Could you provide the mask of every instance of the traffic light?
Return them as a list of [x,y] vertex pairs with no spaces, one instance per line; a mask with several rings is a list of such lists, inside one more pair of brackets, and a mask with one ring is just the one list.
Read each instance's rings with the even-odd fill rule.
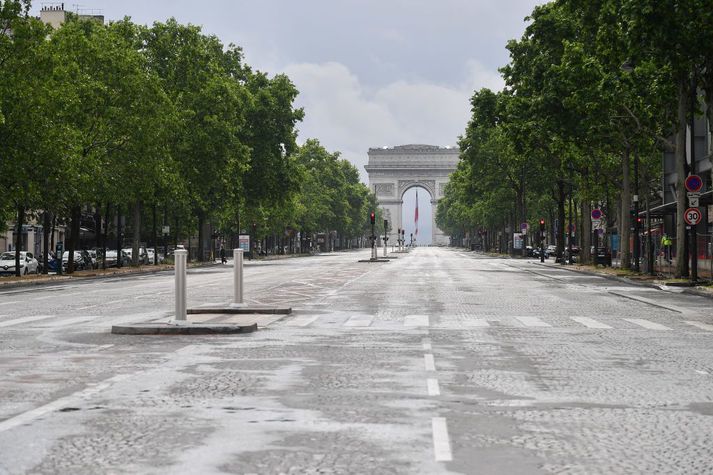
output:
[[372,211],[370,213],[370,222],[373,226],[375,223],[375,213],[376,212]]
[[386,233],[388,230],[388,220],[385,219],[384,222],[384,229]]
[[545,221],[542,217],[539,221],[540,227],[540,231],[543,232],[545,231]]

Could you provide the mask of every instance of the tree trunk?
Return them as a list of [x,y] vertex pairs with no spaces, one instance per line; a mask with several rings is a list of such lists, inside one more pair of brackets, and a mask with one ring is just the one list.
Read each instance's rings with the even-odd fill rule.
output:
[[686,230],[683,218],[687,203],[687,198],[684,184],[686,177],[686,143],[687,123],[689,83],[688,79],[684,77],[679,80],[678,91],[677,124],[675,143],[675,168],[677,176],[676,189],[676,217],[675,221],[676,227],[676,261],[675,276],[679,278],[687,277],[688,273],[686,250]]
[[43,274],[48,274],[50,240],[51,222],[50,213],[46,209],[43,213],[43,254],[42,258],[43,266]]
[[15,276],[21,276],[21,266],[20,268],[21,257],[20,253],[22,249],[22,230],[24,222],[25,216],[25,210],[24,205],[18,205],[17,210],[16,234],[15,249]]
[[117,224],[116,244],[117,252],[117,266],[118,268],[122,267],[123,263],[122,254],[122,246],[123,242],[122,237],[122,225],[121,221],[122,217],[121,212],[121,205],[117,203],[117,218],[116,216]]
[[622,155],[622,175],[621,206],[621,220],[619,224],[620,237],[621,267],[624,269],[631,269],[630,236],[630,206],[631,202],[630,189],[630,147],[627,143]]
[[67,252],[68,250],[68,257],[67,274],[72,274],[74,271],[74,252],[79,246],[79,242],[81,211],[81,206],[77,205],[72,207],[71,212],[70,237]]
[[132,250],[132,266],[138,266],[140,263],[140,248],[141,226],[141,203],[137,200],[133,206],[133,227]]
[[204,240],[205,238],[203,229],[204,221],[204,216],[202,211],[198,211],[198,261],[203,263],[204,259]]
[[592,264],[592,259],[591,249],[592,241],[592,223],[590,218],[591,214],[591,204],[587,199],[583,199],[581,203],[581,215],[580,238],[581,242],[580,251],[580,262],[583,264]]
[[105,210],[104,220],[105,224],[103,228],[101,243],[101,255],[103,256],[102,261],[102,269],[105,270],[106,268],[106,261],[107,245],[109,222],[111,210],[111,205],[107,202]]
[[558,180],[557,184],[558,190],[557,208],[558,220],[556,232],[557,232],[557,240],[556,244],[557,248],[556,252],[558,257],[563,261],[560,262],[564,263],[564,251],[566,239],[565,214],[565,205],[566,197],[564,181]]

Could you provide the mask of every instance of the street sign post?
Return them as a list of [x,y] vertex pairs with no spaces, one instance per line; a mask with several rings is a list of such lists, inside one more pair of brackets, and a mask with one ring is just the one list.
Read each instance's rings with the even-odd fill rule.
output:
[[694,193],[689,192],[687,195],[689,203],[689,206],[693,208],[698,208],[699,206],[700,193]]
[[692,226],[696,225],[700,222],[702,218],[702,214],[698,208],[688,208],[684,213],[684,219],[686,223]]
[[689,175],[685,180],[684,184],[687,191],[693,193],[700,192],[703,186],[703,181],[701,177],[697,175]]
[[598,209],[593,209],[591,212],[591,217],[592,221],[597,221],[602,219],[603,214],[601,210],[601,209],[596,208]]

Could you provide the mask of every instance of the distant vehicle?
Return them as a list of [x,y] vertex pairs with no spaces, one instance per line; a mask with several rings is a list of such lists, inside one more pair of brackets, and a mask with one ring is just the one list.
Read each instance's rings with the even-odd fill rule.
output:
[[546,257],[549,257],[556,254],[557,250],[556,245],[548,245],[545,252],[546,252]]
[[[27,275],[31,273],[35,274],[39,274],[39,264],[31,252],[21,251],[20,254],[20,275]],[[5,252],[0,255],[0,275],[16,275],[15,260],[15,252]]]

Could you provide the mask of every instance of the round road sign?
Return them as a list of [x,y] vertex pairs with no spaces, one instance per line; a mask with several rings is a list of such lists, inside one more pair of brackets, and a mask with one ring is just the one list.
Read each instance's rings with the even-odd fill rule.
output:
[[593,209],[591,212],[591,219],[594,220],[600,220],[602,217],[602,213],[601,209]]
[[702,215],[698,208],[688,208],[684,213],[684,219],[687,224],[692,225],[697,225],[701,221]]
[[689,175],[686,179],[684,184],[687,191],[695,193],[701,190],[703,186],[703,181],[701,177],[697,175]]

